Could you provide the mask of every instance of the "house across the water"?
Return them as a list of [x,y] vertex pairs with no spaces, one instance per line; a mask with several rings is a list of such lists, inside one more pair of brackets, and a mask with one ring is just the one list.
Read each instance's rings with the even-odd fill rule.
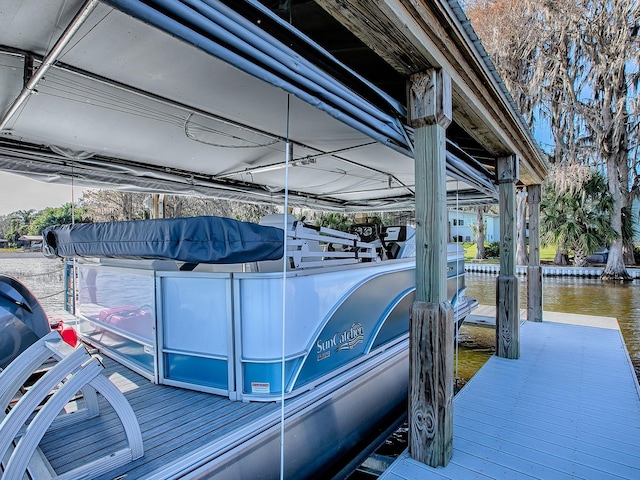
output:
[[38,244],[39,244],[41,248],[42,240],[42,235],[24,235],[19,237],[17,241],[17,247],[26,249],[37,248]]
[[[477,229],[477,216],[475,211],[466,211],[451,209],[448,212],[448,234],[450,242],[472,242],[476,241]],[[495,214],[485,212],[483,216],[485,225],[485,242],[498,242],[500,237],[499,216]]]

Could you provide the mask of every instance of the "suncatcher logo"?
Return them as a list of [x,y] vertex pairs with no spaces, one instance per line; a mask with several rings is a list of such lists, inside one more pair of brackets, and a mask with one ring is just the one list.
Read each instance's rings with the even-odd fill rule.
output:
[[330,356],[332,349],[335,353],[344,350],[350,350],[364,341],[364,329],[361,323],[356,322],[352,324],[350,328],[341,332],[337,332],[331,337],[325,340],[319,339],[316,344],[317,350],[318,360],[322,360]]

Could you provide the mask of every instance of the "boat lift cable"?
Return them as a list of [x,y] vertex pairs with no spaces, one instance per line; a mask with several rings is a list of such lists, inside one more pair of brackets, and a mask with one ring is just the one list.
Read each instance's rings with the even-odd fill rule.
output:
[[281,382],[280,429],[280,480],[284,480],[284,451],[285,429],[285,386],[286,369],[285,358],[286,352],[285,347],[286,305],[286,292],[287,272],[288,256],[287,258],[288,243],[287,239],[288,223],[288,195],[289,165],[291,158],[291,145],[289,141],[290,125],[290,94],[287,94],[286,134],[285,165],[284,173],[285,177],[284,186],[284,210],[283,221],[284,239],[283,252],[284,250],[283,261],[282,302],[282,336],[281,341],[282,345],[281,372]]

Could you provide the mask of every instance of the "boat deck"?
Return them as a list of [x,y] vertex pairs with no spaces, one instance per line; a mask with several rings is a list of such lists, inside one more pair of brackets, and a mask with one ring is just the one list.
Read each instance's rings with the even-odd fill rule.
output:
[[[262,428],[272,415],[278,417],[279,407],[276,403],[234,402],[225,397],[154,384],[104,356],[105,375],[122,391],[132,407],[139,421],[145,450],[143,457],[93,480],[114,479],[126,474],[127,479],[151,478],[155,471],[164,469],[169,465],[176,464],[184,456],[202,447],[218,446],[217,451],[221,454],[234,446],[234,431],[253,425],[258,429]],[[126,441],[119,419],[108,403],[101,398],[101,415],[96,418],[80,422],[67,428],[47,433],[40,444],[40,448],[58,474],[68,471],[93,459],[101,457],[126,446]]]
[[432,468],[412,460],[405,451],[381,476],[381,480],[436,479],[622,479],[638,479],[640,471],[640,400],[638,383],[616,320],[611,318],[545,312],[545,323],[526,322],[521,328],[521,356],[518,361],[492,357],[454,399],[454,455],[446,467]]

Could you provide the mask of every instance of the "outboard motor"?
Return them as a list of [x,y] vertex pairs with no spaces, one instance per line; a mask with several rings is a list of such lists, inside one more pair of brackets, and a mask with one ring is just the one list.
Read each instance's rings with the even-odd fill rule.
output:
[[22,352],[40,338],[46,335],[51,331],[46,314],[35,297],[24,284],[12,277],[0,274],[0,368],[4,369]]

